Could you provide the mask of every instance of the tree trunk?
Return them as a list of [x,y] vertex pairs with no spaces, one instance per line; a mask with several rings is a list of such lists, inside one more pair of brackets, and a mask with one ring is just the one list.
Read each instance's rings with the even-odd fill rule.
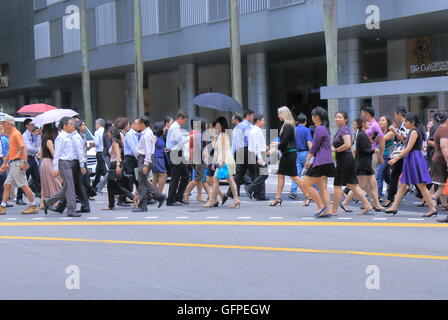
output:
[[240,40],[239,17],[238,0],[230,0],[230,36],[231,58],[231,70],[232,88],[232,92],[233,98],[241,104],[242,104],[242,98],[241,75],[241,55]]
[[93,129],[92,124],[91,96],[90,78],[89,63],[88,41],[87,18],[85,0],[80,0],[80,22],[82,57],[82,89],[83,93],[84,113],[84,117],[86,124],[89,129]]
[[[323,0],[324,22],[327,69],[327,86],[338,86],[338,47],[337,4],[337,0]],[[339,106],[338,99],[328,99],[328,113],[330,121],[330,130],[333,135],[336,131],[336,125],[332,119],[339,110]]]
[[135,43],[135,72],[136,76],[137,98],[137,115],[140,116],[144,115],[145,111],[144,104],[144,72],[142,56],[142,34],[141,11],[141,0],[134,0],[134,21]]

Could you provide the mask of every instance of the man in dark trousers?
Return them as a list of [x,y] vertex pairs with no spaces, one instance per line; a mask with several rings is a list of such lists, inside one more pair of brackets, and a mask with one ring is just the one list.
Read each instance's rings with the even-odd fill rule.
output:
[[174,122],[170,127],[167,136],[166,147],[170,152],[170,157],[172,165],[172,177],[167,200],[167,206],[179,206],[183,204],[188,204],[184,199],[183,195],[190,179],[190,174],[185,160],[188,159],[188,145],[190,138],[189,133],[181,128],[187,124],[188,118],[186,113],[182,111],[179,111]]
[[[236,126],[233,133],[232,140],[232,150],[235,155],[236,163],[236,169],[235,182],[237,186],[238,196],[240,193],[240,186],[245,184],[245,177],[248,172],[250,179],[253,179],[257,174],[257,165],[254,159],[249,159],[248,144],[249,135],[251,130],[253,126],[253,122],[255,114],[253,110],[246,110],[243,114],[243,121]],[[229,187],[225,200],[229,197],[233,197]]]
[[92,186],[95,191],[100,181],[101,177],[105,175],[107,171],[103,157],[104,148],[103,143],[103,136],[104,132],[105,120],[101,118],[96,120],[96,130],[94,134],[94,140],[96,151],[96,162],[97,160],[96,167],[95,178]]
[[138,179],[139,191],[138,189],[139,199],[138,208],[132,210],[135,212],[147,212],[148,200],[151,198],[159,202],[159,209],[166,200],[166,196],[156,190],[148,180],[148,175],[153,166],[153,157],[155,149],[155,141],[153,133],[149,125],[149,120],[145,117],[136,118],[135,128],[141,133],[137,146],[138,170]]

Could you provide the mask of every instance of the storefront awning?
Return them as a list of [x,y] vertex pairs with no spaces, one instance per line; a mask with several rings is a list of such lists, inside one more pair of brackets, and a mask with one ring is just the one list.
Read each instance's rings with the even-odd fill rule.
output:
[[414,79],[399,80],[380,82],[344,85],[321,88],[321,99],[334,99],[357,98],[362,98],[378,96],[401,95],[422,95],[431,94],[448,91],[448,76],[443,76],[441,77],[434,77]]

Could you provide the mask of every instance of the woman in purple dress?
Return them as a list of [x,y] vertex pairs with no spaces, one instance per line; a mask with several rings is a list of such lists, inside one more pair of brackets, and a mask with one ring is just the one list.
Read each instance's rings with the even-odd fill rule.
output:
[[425,136],[424,132],[420,127],[420,122],[417,116],[409,112],[406,116],[405,125],[406,129],[410,130],[407,140],[406,148],[398,155],[388,162],[390,165],[394,165],[398,160],[403,159],[403,166],[399,189],[391,208],[385,211],[386,213],[395,215],[398,211],[398,207],[402,200],[409,186],[409,185],[415,184],[422,194],[425,201],[428,205],[429,210],[423,217],[429,217],[439,214],[433,201],[431,201],[431,196],[427,188],[427,185],[432,183],[427,164],[423,156],[422,147]]
[[[309,170],[305,173],[304,184],[305,190],[311,197],[318,207],[318,211],[315,216],[319,218],[324,218],[331,217],[330,209],[330,195],[327,189],[327,178],[335,176],[335,167],[333,163],[331,149],[331,140],[330,133],[328,129],[329,124],[327,111],[320,107],[318,107],[312,110],[312,120],[316,127],[311,148],[307,157],[305,167]],[[319,192],[312,186],[317,185]],[[314,162],[310,162],[314,156]]]

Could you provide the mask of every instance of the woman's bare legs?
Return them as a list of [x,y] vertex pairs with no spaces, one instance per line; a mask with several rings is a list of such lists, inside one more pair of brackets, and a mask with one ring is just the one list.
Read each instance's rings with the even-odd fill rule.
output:
[[316,204],[319,212],[325,207],[324,203],[318,191],[312,186],[316,184],[320,188],[318,184],[319,182],[319,178],[315,178],[307,176],[305,176],[304,179],[304,186],[305,190],[313,200]]

